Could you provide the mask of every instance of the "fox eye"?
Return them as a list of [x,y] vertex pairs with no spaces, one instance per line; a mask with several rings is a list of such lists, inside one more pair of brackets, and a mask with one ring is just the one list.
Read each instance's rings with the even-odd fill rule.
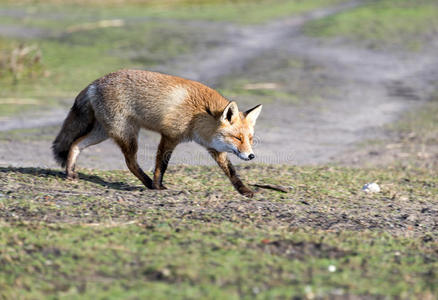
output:
[[232,136],[233,138],[239,141],[243,141],[242,140],[240,137],[236,136]]

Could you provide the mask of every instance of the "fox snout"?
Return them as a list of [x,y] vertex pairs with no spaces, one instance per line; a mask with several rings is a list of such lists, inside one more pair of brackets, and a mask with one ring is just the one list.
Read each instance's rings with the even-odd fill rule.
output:
[[254,159],[255,157],[254,153],[236,152],[238,153],[235,153],[237,156],[243,160],[249,161],[250,160]]

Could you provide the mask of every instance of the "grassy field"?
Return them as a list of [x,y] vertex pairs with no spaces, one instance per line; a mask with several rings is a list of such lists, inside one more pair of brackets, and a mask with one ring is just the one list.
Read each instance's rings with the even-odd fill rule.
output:
[[[110,299],[167,298],[245,299],[288,298],[378,297],[434,299],[437,293],[438,243],[438,214],[436,164],[438,152],[436,138],[438,101],[431,101],[418,110],[408,113],[390,128],[392,139],[374,144],[374,150],[391,152],[396,157],[392,161],[385,158],[385,166],[363,168],[329,166],[307,167],[256,165],[237,168],[248,184],[274,184],[283,186],[289,193],[260,189],[252,200],[238,195],[217,167],[170,166],[166,179],[167,191],[146,191],[130,172],[118,171],[80,170],[80,181],[66,181],[61,170],[4,167],[0,169],[0,243],[5,246],[0,249],[0,298],[13,299],[57,298],[74,299],[106,298]],[[376,182],[383,188],[380,193],[369,195],[360,189],[367,182]],[[418,155],[418,146],[425,144],[428,155]],[[387,148],[395,143],[403,146]]]
[[[99,3],[92,5],[74,5],[75,1],[31,2],[0,1],[0,9],[4,10],[0,23],[18,33],[17,37],[1,37],[0,42],[0,83],[3,87],[0,91],[0,116],[11,115],[28,110],[43,109],[65,105],[64,99],[71,98],[81,89],[93,80],[107,73],[122,68],[133,68],[150,69],[184,54],[196,51],[208,44],[214,45],[223,42],[223,23],[228,22],[242,24],[258,23],[285,16],[303,13],[319,7],[322,7],[342,2],[338,0],[287,1],[278,0],[274,1],[245,1],[231,2],[209,1],[176,1],[167,5],[155,1],[142,3],[134,1],[124,5],[115,5]],[[21,55],[16,53],[20,47],[35,47],[36,51]],[[216,25],[200,25],[205,21],[219,21]],[[12,66],[13,57],[18,58],[18,66]],[[38,63],[34,63],[36,53],[38,53]]]
[[[162,192],[144,190],[130,173],[119,171],[82,171],[79,182],[65,181],[60,171],[29,168],[0,168],[1,191],[0,212],[2,216],[0,239],[4,246],[0,251],[0,295],[7,298],[38,298],[43,297],[90,298],[94,297],[125,298],[147,297],[164,298],[175,296],[191,298],[232,298],[312,296],[321,297],[345,295],[396,296],[426,298],[436,294],[436,270],[438,266],[437,204],[438,184],[434,171],[401,168],[363,169],[328,167],[312,167],[266,166],[260,165],[241,169],[244,178],[251,183],[271,183],[280,184],[290,189],[289,193],[262,190],[251,200],[239,196],[215,167],[171,167],[167,180],[170,190]],[[360,190],[363,183],[377,181],[384,190],[378,194],[366,194]]]
[[[61,169],[0,166],[0,299],[200,299],[334,299],[338,298],[407,299],[436,299],[438,292],[438,177],[438,102],[436,97],[419,109],[407,113],[397,122],[387,127],[388,139],[368,142],[350,156],[358,160],[357,167],[330,164],[321,166],[252,165],[236,167],[242,179],[257,191],[253,200],[240,196],[217,167],[170,165],[165,180],[167,191],[147,191],[130,172],[79,169],[80,181],[67,181]],[[0,26],[19,29],[22,37],[1,37],[0,45],[0,117],[15,115],[27,110],[50,109],[71,105],[71,98],[86,84],[105,73],[123,67],[149,68],[198,50],[206,44],[216,45],[226,23],[247,26],[341,2],[336,0],[292,1],[176,1],[167,2],[134,0],[124,7],[115,1],[82,6],[86,0],[57,1],[1,1],[0,9],[7,14],[1,15]],[[383,0],[312,23],[305,28],[306,33],[320,37],[345,37],[353,42],[371,47],[398,46],[419,50],[428,36],[437,30],[437,4],[433,1]],[[274,51],[250,61],[245,71],[221,79],[219,84],[225,94],[246,104],[254,101],[299,103],[304,94],[314,102],[323,97],[336,96],[336,90],[330,90],[323,67],[315,63]],[[1,132],[0,141],[52,141],[58,126]],[[383,191],[377,193],[364,193],[362,185],[376,181]],[[281,185],[287,193],[256,187],[255,183]],[[17,65],[10,65],[13,54],[19,59]],[[29,36],[29,28],[38,29]]]
[[418,1],[402,0],[384,0],[380,1],[372,1],[367,5],[359,7],[356,9],[325,18],[314,22],[306,26],[306,31],[311,35],[332,37],[343,36],[355,42],[364,43],[369,47],[380,48],[391,46],[395,48],[402,47],[406,49],[417,50],[422,49],[426,40],[437,32],[438,28],[438,3],[433,0],[422,0]]
[[[391,139],[373,145],[375,151],[392,151],[393,160],[384,159],[387,165],[376,167],[339,167],[333,166],[305,167],[258,165],[237,168],[244,180],[259,192],[251,200],[237,194],[217,167],[170,166],[166,179],[167,191],[152,191],[144,189],[133,175],[124,171],[80,170],[80,181],[65,181],[63,172],[49,169],[0,167],[0,243],[5,246],[0,249],[0,298],[12,299],[61,298],[70,299],[117,298],[254,299],[301,297],[305,298],[362,297],[380,298],[433,299],[437,296],[438,240],[438,180],[436,176],[437,143],[436,138],[438,101],[431,101],[418,110],[410,112],[388,129],[393,133]],[[360,189],[367,182],[376,182],[383,188],[379,194],[367,194]],[[286,188],[287,193],[255,188],[253,184],[275,184]],[[418,156],[418,147],[423,144],[429,155]],[[395,143],[403,146],[387,148]]]
[[[77,5],[77,1],[64,1],[32,1],[32,5],[25,1],[1,1],[8,7],[16,7],[25,4],[28,10],[32,11],[32,14],[62,12],[68,11],[74,13],[64,18],[63,22],[73,25],[78,15],[82,15],[78,19],[97,18],[124,18],[147,17],[170,19],[191,20],[227,21],[245,24],[261,23],[274,19],[307,12],[322,7],[343,2],[347,0],[313,0],[309,1],[295,0],[290,1],[280,0],[265,0],[253,1],[249,0],[227,1],[210,0],[198,1],[125,1],[121,3],[118,1],[110,2],[88,2],[82,1],[81,5]],[[50,27],[50,21],[39,18],[37,24],[44,24]]]

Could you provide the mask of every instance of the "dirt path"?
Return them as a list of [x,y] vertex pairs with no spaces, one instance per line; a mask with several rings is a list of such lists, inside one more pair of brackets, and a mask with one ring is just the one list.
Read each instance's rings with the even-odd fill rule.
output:
[[329,8],[317,10],[303,15],[277,21],[264,25],[241,28],[229,28],[230,34],[225,43],[212,51],[194,54],[182,58],[175,64],[160,67],[161,71],[176,73],[181,76],[204,82],[209,85],[215,85],[220,77],[241,70],[247,63],[250,59],[262,54],[264,51],[268,51],[277,47],[290,38],[301,34],[300,31],[301,26],[307,22],[322,18],[354,7],[358,5],[358,1],[354,1]]
[[[437,79],[438,59],[431,54],[421,55],[400,53],[396,54],[356,48],[339,40],[328,42],[304,36],[300,29],[307,22],[354,7],[358,0],[342,5],[258,26],[242,27],[227,26],[224,43],[211,51],[189,55],[155,69],[203,81],[215,87],[226,76],[252,75],[253,69],[251,64],[254,59],[263,62],[267,76],[273,71],[270,59],[263,59],[273,51],[278,51],[293,58],[307,61],[320,68],[318,75],[321,80],[314,88],[324,90],[332,88],[337,93],[323,94],[324,103],[316,103],[309,101],[308,105],[301,106],[275,101],[265,106],[257,126],[260,144],[256,147],[258,163],[316,164],[331,161],[358,142],[383,135],[381,126],[396,119],[401,112],[427,100],[433,89],[431,78]],[[0,150],[0,165],[55,167],[50,152],[50,137],[31,141],[12,140],[4,143]],[[80,166],[92,168],[114,169],[125,168],[121,153],[110,141],[85,150],[80,159]],[[0,120],[0,130],[42,127],[60,123],[65,115],[57,110],[38,117]],[[179,146],[171,162],[175,164],[198,164],[213,163],[205,151],[193,143]],[[139,157],[146,169],[151,168],[159,135],[147,132],[142,135]],[[310,69],[299,74],[307,85],[313,85]],[[283,70],[286,79],[298,70]],[[254,103],[242,103],[242,109]]]
[[[401,112],[415,107],[427,100],[436,88],[438,60],[431,55],[422,56],[399,53],[391,54],[336,44],[323,44],[317,40],[304,37],[297,37],[285,46],[290,54],[309,60],[324,68],[321,76],[325,76],[337,91],[336,95],[325,98],[325,103],[320,107],[313,105],[303,108],[298,108],[291,106],[268,106],[264,113],[270,114],[273,119],[283,119],[283,121],[272,127],[262,141],[286,153],[294,153],[291,162],[298,164],[316,164],[334,160],[342,161],[339,155],[364,140],[385,137],[382,126],[397,119]],[[285,160],[281,162],[290,163]]]

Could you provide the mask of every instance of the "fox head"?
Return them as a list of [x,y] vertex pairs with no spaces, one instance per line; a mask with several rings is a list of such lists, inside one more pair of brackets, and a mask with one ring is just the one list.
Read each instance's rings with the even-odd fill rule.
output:
[[220,152],[227,152],[236,154],[240,158],[244,160],[250,160],[255,158],[252,148],[255,123],[262,109],[262,105],[258,105],[251,109],[245,112],[239,112],[236,102],[232,101],[224,109],[219,119],[219,126],[212,138],[210,145],[211,147]]

